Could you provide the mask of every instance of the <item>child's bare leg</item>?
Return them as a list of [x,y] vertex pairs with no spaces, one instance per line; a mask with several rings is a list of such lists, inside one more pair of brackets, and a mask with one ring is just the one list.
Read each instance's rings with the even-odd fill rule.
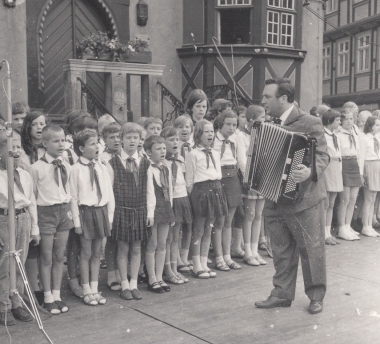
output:
[[80,264],[80,268],[82,283],[83,291],[84,295],[92,294],[91,293],[91,291],[89,281],[89,273],[90,275],[89,266],[89,262],[91,258],[92,242],[92,240],[85,239],[84,236],[80,236],[81,242]]
[[[266,201],[262,199],[258,199],[257,201],[256,199],[255,213],[255,217],[252,225],[251,244],[251,250],[254,257],[255,257],[259,256],[258,249],[258,244],[261,230],[262,214],[265,202]],[[261,264],[266,264],[263,260],[259,260]]]
[[130,274],[131,278],[130,283],[130,289],[132,290],[137,289],[137,282],[140,264],[141,258],[141,241],[135,241],[131,243],[130,244]]
[[155,261],[156,265],[155,269],[157,281],[162,281],[163,279],[162,274],[163,276],[163,271],[165,262],[166,250],[166,245],[169,229],[169,224],[158,224],[157,229],[157,246],[155,254]]
[[[196,217],[194,223],[192,235],[191,246],[192,255],[194,268],[194,272],[203,271],[203,268],[201,264],[200,257],[201,247],[202,237],[204,233],[205,228],[206,218],[202,217]],[[208,255],[208,250],[207,253]]]
[[69,285],[72,292],[77,296],[82,297],[83,295],[82,287],[79,285],[78,278],[78,274],[81,272],[78,269],[80,257],[80,250],[81,246],[80,237],[75,232],[75,228],[70,229],[68,238],[67,247],[66,252],[67,250],[67,267],[69,279]]
[[41,234],[40,249],[40,268],[41,282],[44,293],[45,302],[50,303],[54,302],[54,300],[51,291],[51,282],[52,274],[51,276],[52,267],[54,234]]
[[172,241],[170,247],[170,259],[171,267],[172,271],[176,273],[177,271],[177,260],[179,249],[180,227],[181,228],[182,227],[182,223],[176,223],[172,228],[172,234],[173,236]]
[[173,271],[172,271],[170,262],[171,250],[171,244],[173,240],[173,226],[169,226],[169,229],[167,237],[166,246],[165,265],[164,269],[166,277],[167,276],[171,276],[173,275]]
[[208,256],[211,240],[211,233],[215,224],[218,223],[218,229],[216,230],[221,230],[221,229],[223,225],[224,217],[221,217],[216,219],[212,218],[208,218],[205,223],[204,228],[204,233],[202,237],[200,251],[200,260],[202,268],[202,270],[208,272],[209,270],[207,263]]
[[98,283],[99,277],[100,263],[100,259],[103,241],[103,239],[93,239],[92,242],[91,266],[90,264],[91,271],[91,279],[90,284],[91,290],[93,294],[98,294]]
[[151,230],[152,234],[148,239],[145,257],[145,262],[148,275],[149,283],[150,285],[157,281],[156,275],[155,262],[155,256],[157,245],[157,224],[153,225]]
[[191,243],[192,231],[193,224],[191,224],[193,223],[187,224],[186,229],[183,229],[185,227],[182,225],[182,238],[181,242],[182,246],[180,253],[181,259],[184,265],[188,265],[189,264],[188,259],[189,255],[189,251]]
[[122,241],[118,240],[117,259],[117,263],[121,278],[121,289],[123,290],[130,289],[129,282],[127,276],[127,265],[128,261],[129,243]]
[[223,258],[227,265],[232,267],[230,268],[240,268],[240,265],[239,265],[232,260],[231,255],[231,251],[232,229],[232,223],[237,207],[233,207],[228,209],[228,214],[225,218],[222,234],[222,236]]

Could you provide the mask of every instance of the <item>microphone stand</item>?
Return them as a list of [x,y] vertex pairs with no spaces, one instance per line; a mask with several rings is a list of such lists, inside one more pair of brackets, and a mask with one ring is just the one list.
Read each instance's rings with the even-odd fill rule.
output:
[[[41,319],[35,301],[34,295],[29,285],[25,270],[20,258],[20,251],[16,251],[15,218],[14,181],[14,158],[13,141],[12,118],[11,85],[11,76],[9,62],[5,59],[0,62],[0,71],[5,64],[8,72],[5,77],[7,80],[6,94],[7,104],[7,121],[6,125],[7,139],[7,149],[8,153],[7,158],[8,197],[8,217],[9,245],[9,251],[10,287],[9,296],[11,297],[15,295],[19,297],[22,303],[37,322],[40,330],[41,330],[50,344],[53,344],[52,340],[48,336],[43,327]],[[19,269],[29,298],[32,312],[28,307],[19,293],[16,284],[16,263]]]

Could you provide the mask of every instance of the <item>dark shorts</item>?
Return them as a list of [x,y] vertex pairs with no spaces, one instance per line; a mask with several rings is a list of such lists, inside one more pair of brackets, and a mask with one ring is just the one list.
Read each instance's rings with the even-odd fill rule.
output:
[[74,224],[72,220],[71,208],[69,203],[65,204],[58,204],[50,206],[37,206],[38,216],[38,223],[41,234],[53,234],[59,232],[67,231],[74,227]]

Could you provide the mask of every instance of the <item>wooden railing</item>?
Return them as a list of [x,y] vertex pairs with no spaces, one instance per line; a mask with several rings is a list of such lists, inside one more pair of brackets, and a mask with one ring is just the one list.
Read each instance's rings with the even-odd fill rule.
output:
[[157,82],[161,89],[161,113],[162,119],[164,126],[167,122],[171,122],[179,116],[185,113],[185,108],[184,104],[165,87],[160,81]]

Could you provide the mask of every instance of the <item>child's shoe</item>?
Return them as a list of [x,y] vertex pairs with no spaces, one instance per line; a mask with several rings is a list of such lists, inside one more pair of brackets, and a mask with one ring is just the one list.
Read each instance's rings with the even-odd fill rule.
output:
[[61,311],[56,303],[57,302],[53,302],[49,303],[45,302],[43,307],[49,312],[53,315],[58,315],[62,312]]
[[120,296],[122,299],[127,300],[133,300],[133,296],[131,291],[130,289],[126,289],[122,291],[121,290]]
[[65,313],[69,311],[69,308],[66,303],[61,300],[59,301],[55,301],[56,304],[61,312],[61,313]]
[[133,299],[137,300],[141,300],[142,298],[140,291],[137,289],[133,289],[132,292]]
[[85,304],[90,306],[94,306],[98,305],[98,301],[95,298],[93,294],[86,294],[83,299],[83,300]]
[[101,295],[101,293],[95,293],[97,294],[93,294],[94,299],[98,302],[99,305],[105,305],[107,302],[106,298]]

